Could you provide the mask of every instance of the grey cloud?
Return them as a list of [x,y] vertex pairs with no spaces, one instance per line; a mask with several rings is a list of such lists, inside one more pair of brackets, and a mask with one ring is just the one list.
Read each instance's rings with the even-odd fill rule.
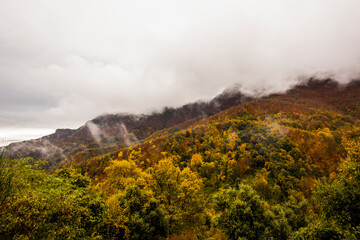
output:
[[142,112],[167,106],[177,106],[199,99],[209,99],[233,84],[239,84],[242,90],[248,93],[263,91],[267,93],[285,90],[297,81],[300,76],[329,75],[343,82],[359,77],[360,65],[360,16],[358,12],[360,4],[359,0],[329,0],[309,1],[281,0],[267,1],[241,0],[217,1],[213,0],[179,1],[172,0],[134,1],[69,1],[8,1],[0,0],[0,129],[9,126],[59,128],[79,126],[97,115],[108,112]]

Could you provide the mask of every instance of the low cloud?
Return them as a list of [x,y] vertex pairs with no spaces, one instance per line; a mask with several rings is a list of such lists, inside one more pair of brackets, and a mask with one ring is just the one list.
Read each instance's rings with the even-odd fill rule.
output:
[[360,65],[360,17],[358,13],[360,2],[356,0],[296,1],[292,0],[256,1],[208,1],[168,1],[163,0],[145,1],[46,1],[38,0],[17,2],[0,0],[0,129],[12,127],[35,128],[53,128],[78,127],[97,115],[110,112],[143,112],[168,106],[178,106],[199,99],[209,99],[231,85],[237,84],[248,93],[263,91],[267,93],[285,90],[303,76],[319,76],[332,77],[343,83],[359,77]]

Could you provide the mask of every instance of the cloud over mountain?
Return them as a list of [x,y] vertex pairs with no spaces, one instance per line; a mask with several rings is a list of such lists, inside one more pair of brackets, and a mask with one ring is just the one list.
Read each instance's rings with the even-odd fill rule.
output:
[[318,74],[331,76],[344,82],[359,76],[360,62],[360,17],[358,13],[360,2],[356,0],[296,1],[292,0],[256,1],[202,1],[167,1],[163,0],[145,1],[48,1],[38,0],[17,2],[0,0],[0,128],[17,127],[78,127],[87,120],[106,112],[142,112],[167,105],[176,107],[203,97],[209,99],[230,85],[239,84],[245,92],[261,91],[270,92],[285,90],[301,76]]

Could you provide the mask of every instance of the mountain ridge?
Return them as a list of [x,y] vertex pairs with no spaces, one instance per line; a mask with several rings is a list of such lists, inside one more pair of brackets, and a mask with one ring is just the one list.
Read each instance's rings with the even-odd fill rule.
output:
[[177,108],[165,107],[161,112],[153,112],[149,114],[128,114],[124,113],[114,114],[107,114],[101,115],[87,122],[82,126],[77,129],[58,129],[52,134],[36,139],[13,143],[7,146],[3,147],[9,156],[16,158],[31,157],[36,160],[41,159],[50,160],[59,162],[71,154],[85,149],[98,148],[104,149],[103,153],[107,152],[106,148],[113,146],[120,146],[124,147],[133,145],[144,139],[157,131],[164,129],[173,127],[184,122],[200,118],[205,118],[222,111],[232,106],[255,99],[240,92],[238,88],[231,90],[233,91],[226,90],[208,102],[202,101],[187,104]]
[[239,88],[227,89],[208,102],[200,101],[184,105],[178,108],[165,107],[162,112],[154,112],[150,114],[107,114],[99,116],[87,122],[78,129],[57,129],[55,133],[37,139],[11,144],[4,148],[11,157],[21,158],[30,156],[37,160],[41,159],[49,160],[56,165],[70,156],[81,155],[80,159],[108,153],[120,148],[129,147],[137,144],[154,134],[160,135],[167,129],[172,133],[189,127],[199,121],[206,120],[213,115],[220,114],[225,110],[230,111],[240,105],[254,105],[257,111],[263,111],[282,112],[282,108],[298,106],[295,112],[303,108],[307,109],[314,107],[346,114],[355,118],[360,119],[360,81],[353,81],[347,84],[341,84],[331,79],[317,79],[311,78],[307,81],[302,82],[285,92],[257,98],[248,96],[240,92]]

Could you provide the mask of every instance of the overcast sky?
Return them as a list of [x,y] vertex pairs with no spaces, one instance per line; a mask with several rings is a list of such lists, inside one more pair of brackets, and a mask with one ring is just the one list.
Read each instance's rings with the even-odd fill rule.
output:
[[277,0],[249,1],[237,0],[128,0],[0,0],[0,137],[11,135],[11,131],[36,132],[43,134],[44,129],[67,128],[76,128],[100,114],[123,112],[144,112],[166,106],[178,106],[199,99],[209,99],[233,84],[240,84],[244,91],[250,92],[260,89],[268,92],[285,90],[301,76],[332,74],[335,78],[343,82],[359,76],[360,64],[360,0]]

